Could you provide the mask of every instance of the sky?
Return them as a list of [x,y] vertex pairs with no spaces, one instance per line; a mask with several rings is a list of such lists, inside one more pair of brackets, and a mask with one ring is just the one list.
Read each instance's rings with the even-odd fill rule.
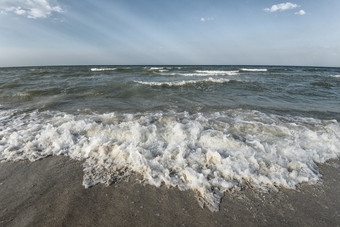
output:
[[340,0],[300,0],[284,1],[262,0],[152,0],[6,0],[0,0],[0,67],[13,66],[52,65],[151,65],[177,64],[182,65],[192,64],[197,65],[282,65],[327,66],[340,67]]

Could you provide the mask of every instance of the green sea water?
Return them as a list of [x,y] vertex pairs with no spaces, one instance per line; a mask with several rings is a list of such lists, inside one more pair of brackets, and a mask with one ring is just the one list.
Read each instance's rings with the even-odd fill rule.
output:
[[239,108],[274,113],[299,115],[331,119],[339,119],[340,111],[340,68],[331,68],[256,66],[73,66],[67,67],[40,67],[0,68],[0,103],[5,107],[11,108],[49,110],[58,110],[72,112],[79,110],[85,110],[103,112],[117,111],[128,112],[138,112],[159,110],[166,111],[187,111],[191,112],[204,111],[216,111]]
[[89,187],[99,183],[109,184],[127,176],[138,173],[144,182],[158,187],[164,185],[182,190],[192,190],[196,193],[200,206],[206,205],[211,211],[217,211],[223,194],[249,186],[255,190],[266,191],[280,187],[293,188],[302,183],[315,184],[322,177],[317,165],[340,156],[340,68],[297,67],[287,66],[61,66],[57,67],[34,67],[0,68],[0,161],[37,160],[53,155],[63,155],[83,161],[84,173],[83,186]]

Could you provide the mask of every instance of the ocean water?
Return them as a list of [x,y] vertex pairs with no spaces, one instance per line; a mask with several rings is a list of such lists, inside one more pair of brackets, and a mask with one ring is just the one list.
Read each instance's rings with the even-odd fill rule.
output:
[[206,206],[213,211],[217,211],[223,194],[247,187],[265,191],[276,190],[281,187],[294,189],[300,183],[314,184],[322,178],[317,165],[340,156],[340,68],[293,67],[287,66],[73,66],[61,67],[34,67],[0,68],[0,161],[37,160],[53,155],[64,155],[84,162],[84,173],[83,186],[89,187],[99,183],[109,184],[132,174],[138,174],[142,182],[156,186],[164,185],[194,191],[201,206]]

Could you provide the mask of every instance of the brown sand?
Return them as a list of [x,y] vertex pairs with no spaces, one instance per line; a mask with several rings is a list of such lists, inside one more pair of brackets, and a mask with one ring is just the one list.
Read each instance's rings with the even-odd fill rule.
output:
[[72,160],[66,157],[51,157],[32,163],[27,161],[0,164],[0,226],[276,226],[340,226],[340,170],[338,160],[320,166],[320,170],[324,177],[318,185],[302,185],[296,190],[289,190],[283,189],[278,192],[260,193],[248,188],[236,193],[227,193],[222,201],[219,212],[211,212],[200,207],[191,191],[181,191],[164,187],[158,188],[147,185],[143,186],[131,178],[129,182],[122,181],[111,186],[99,185],[86,189],[82,186],[82,166],[80,162]]

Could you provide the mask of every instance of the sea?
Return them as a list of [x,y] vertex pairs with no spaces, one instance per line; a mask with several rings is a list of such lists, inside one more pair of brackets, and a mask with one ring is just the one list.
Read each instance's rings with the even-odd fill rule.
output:
[[217,211],[224,193],[232,193],[245,187],[250,187],[254,190],[269,191],[285,188],[294,189],[302,183],[313,184],[319,182],[322,176],[317,165],[340,157],[340,68],[277,66],[187,66],[181,65],[147,66],[89,66],[20,67],[0,68],[0,162],[27,160],[34,161],[48,157],[61,155],[82,161],[84,170],[83,185],[87,188],[99,183],[110,184],[135,174],[142,183],[157,186],[174,187],[180,190],[193,190],[201,206],[206,206],[212,211]]

